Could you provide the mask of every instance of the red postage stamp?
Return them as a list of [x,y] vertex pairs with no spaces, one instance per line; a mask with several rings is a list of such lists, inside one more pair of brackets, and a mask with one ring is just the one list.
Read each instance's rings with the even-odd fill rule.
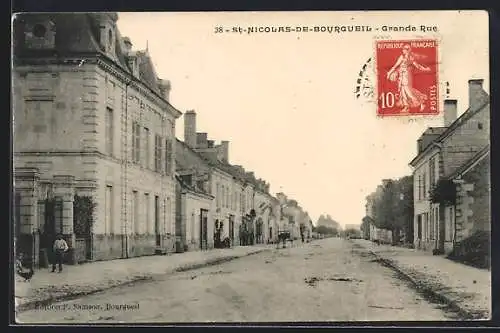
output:
[[376,62],[377,112],[377,116],[420,115],[439,115],[438,72],[438,44],[436,40],[392,40],[376,41]]

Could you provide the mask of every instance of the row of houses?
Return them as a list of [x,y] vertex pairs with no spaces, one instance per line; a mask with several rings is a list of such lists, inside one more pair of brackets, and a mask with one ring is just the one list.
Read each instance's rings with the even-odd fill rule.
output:
[[118,15],[114,13],[40,13],[16,15],[13,24],[13,70],[12,75],[14,139],[14,228],[17,251],[25,252],[35,266],[45,265],[47,249],[57,232],[64,236],[71,248],[70,262],[104,260],[221,247],[225,238],[229,239],[231,246],[273,242],[282,229],[291,228],[296,238],[305,226],[310,226],[308,215],[296,202],[282,193],[271,195],[269,184],[243,168],[229,163],[229,141],[222,141],[218,144],[196,129],[196,112],[184,112],[184,141],[176,138],[176,123],[183,113],[170,103],[170,82],[157,76],[148,50],[133,50],[131,39],[121,35],[117,25]]
[[[479,232],[489,233],[491,229],[491,201],[490,152],[490,96],[483,88],[483,79],[473,79],[468,82],[468,92],[469,96],[467,108],[457,119],[457,100],[448,99],[444,101],[444,123],[442,127],[429,127],[417,141],[417,153],[410,163],[413,170],[413,218],[409,229],[413,234],[408,238],[413,240],[414,248],[448,254],[465,240]],[[391,230],[381,230],[372,223],[370,227],[370,237],[388,243],[392,241]],[[384,187],[383,183],[372,195],[367,198],[366,213],[368,217],[373,217],[373,199],[380,196]]]

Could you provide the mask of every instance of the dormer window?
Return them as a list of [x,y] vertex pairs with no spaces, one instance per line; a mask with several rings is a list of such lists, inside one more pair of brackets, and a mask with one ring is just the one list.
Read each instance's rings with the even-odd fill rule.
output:
[[45,26],[41,24],[35,24],[33,28],[33,35],[38,38],[42,38],[46,36],[47,30]]
[[114,43],[113,42],[113,34],[112,29],[109,29],[108,32],[108,46],[111,51],[112,48]]
[[33,49],[51,49],[55,47],[55,39],[56,31],[54,23],[49,20],[44,21],[43,20],[36,22],[31,22],[26,25],[24,33],[25,35],[25,47]]

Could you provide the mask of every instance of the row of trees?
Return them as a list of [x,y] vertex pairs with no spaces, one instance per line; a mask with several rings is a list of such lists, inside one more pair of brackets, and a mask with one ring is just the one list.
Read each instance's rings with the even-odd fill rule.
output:
[[339,223],[333,219],[330,215],[326,214],[328,215],[322,215],[319,217],[315,227],[313,227],[313,232],[327,236],[335,236],[339,235],[341,231],[341,227]]
[[372,208],[372,217],[364,217],[361,228],[365,235],[370,223],[372,223],[378,228],[392,230],[393,240],[394,243],[399,243],[401,233],[404,233],[406,242],[413,242],[413,176],[406,176],[398,179],[385,181],[379,190],[368,197]]

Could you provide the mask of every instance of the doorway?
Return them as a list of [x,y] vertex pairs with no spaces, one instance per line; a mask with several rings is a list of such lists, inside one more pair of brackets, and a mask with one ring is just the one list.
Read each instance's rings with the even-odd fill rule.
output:
[[155,243],[156,247],[161,247],[161,240],[160,223],[160,219],[159,215],[160,209],[160,205],[159,196],[155,196],[154,210],[155,228]]
[[208,211],[204,209],[200,209],[200,247],[203,251],[203,249],[208,249]]
[[231,243],[232,246],[234,243],[234,215],[230,215],[229,218],[229,235]]

